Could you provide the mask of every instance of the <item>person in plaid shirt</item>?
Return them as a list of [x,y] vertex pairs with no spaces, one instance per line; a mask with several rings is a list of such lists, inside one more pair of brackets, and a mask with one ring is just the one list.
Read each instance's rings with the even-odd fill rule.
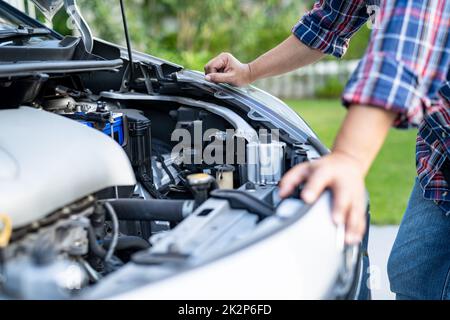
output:
[[450,164],[449,160],[450,150],[450,0],[386,0],[382,1],[356,0],[322,0],[316,2],[313,9],[305,15],[293,29],[290,37],[277,47],[250,63],[244,65],[230,54],[221,54],[205,66],[206,80],[240,86],[249,84],[259,79],[284,73],[317,61],[327,54],[340,58],[345,54],[351,37],[369,20],[375,19],[379,23],[373,31],[367,51],[343,92],[343,104],[349,109],[330,155],[318,161],[299,165],[287,173],[280,185],[281,196],[286,197],[293,193],[297,185],[306,182],[301,198],[312,204],[327,187],[332,190],[334,197],[333,217],[337,223],[346,223],[346,243],[355,244],[361,241],[366,229],[364,180],[391,127],[406,128],[419,127],[416,156],[418,177],[388,264],[388,269],[392,292],[396,293],[398,299],[450,299]]

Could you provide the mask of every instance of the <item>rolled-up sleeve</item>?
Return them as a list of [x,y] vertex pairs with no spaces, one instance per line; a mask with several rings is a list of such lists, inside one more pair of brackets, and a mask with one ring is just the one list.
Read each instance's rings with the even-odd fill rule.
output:
[[316,3],[311,11],[305,14],[301,20],[292,28],[292,33],[303,43],[309,47],[339,58],[343,56],[348,48],[350,39],[367,21],[369,17],[368,12],[367,1],[361,0],[321,0]]
[[399,114],[398,115],[394,125],[399,128],[408,128],[417,127],[423,118],[423,111],[426,101],[424,94],[420,90],[420,80],[418,74],[410,67],[400,60],[394,55],[384,52],[370,52],[363,59],[349,81],[343,93],[343,102],[345,106],[356,105],[364,105],[382,108]]
[[430,2],[425,0],[415,1],[385,1],[380,11],[381,17],[378,28],[373,31],[368,50],[350,79],[343,93],[343,101],[345,106],[356,105],[364,105],[377,107],[392,111],[398,114],[394,125],[399,128],[407,128],[418,127],[422,122],[425,112],[438,98],[439,89],[445,80],[448,67],[450,63],[450,53],[448,49],[450,42],[448,23],[448,18],[444,18],[445,11],[449,6],[449,1],[443,0]]

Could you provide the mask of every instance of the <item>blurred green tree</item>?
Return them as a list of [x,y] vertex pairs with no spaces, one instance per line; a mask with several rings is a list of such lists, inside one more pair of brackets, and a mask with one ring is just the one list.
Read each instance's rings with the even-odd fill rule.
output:
[[[181,0],[125,0],[131,36],[134,48],[158,56],[175,61],[189,68],[201,69],[210,58],[223,51],[231,52],[244,61],[248,61],[277,45],[289,35],[292,27],[307,9],[311,7],[314,1],[274,0],[197,0],[193,1]],[[78,0],[81,10],[97,36],[116,43],[124,44],[124,39],[118,0]],[[370,32],[366,27],[356,36],[346,58],[359,58],[364,51]],[[58,15],[55,20],[55,27],[67,34],[67,26],[63,15]]]

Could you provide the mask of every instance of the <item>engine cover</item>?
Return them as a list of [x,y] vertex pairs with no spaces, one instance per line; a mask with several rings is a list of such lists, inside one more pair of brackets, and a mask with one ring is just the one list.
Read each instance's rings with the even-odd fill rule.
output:
[[113,140],[101,132],[55,114],[27,107],[17,109],[0,111],[0,212],[11,217],[14,228],[22,227],[42,218],[63,207],[83,198],[88,195],[114,186],[132,186],[136,184],[135,176],[128,158],[122,148]]

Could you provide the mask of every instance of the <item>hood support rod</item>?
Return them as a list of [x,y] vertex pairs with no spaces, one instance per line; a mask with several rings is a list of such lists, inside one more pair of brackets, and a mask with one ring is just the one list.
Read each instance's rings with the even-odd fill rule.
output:
[[128,77],[129,77],[128,81],[127,88],[130,88],[131,85],[134,80],[134,66],[132,52],[131,43],[129,35],[128,26],[125,9],[124,2],[123,0],[120,0],[120,3],[122,18],[126,41],[129,63],[129,70]]

